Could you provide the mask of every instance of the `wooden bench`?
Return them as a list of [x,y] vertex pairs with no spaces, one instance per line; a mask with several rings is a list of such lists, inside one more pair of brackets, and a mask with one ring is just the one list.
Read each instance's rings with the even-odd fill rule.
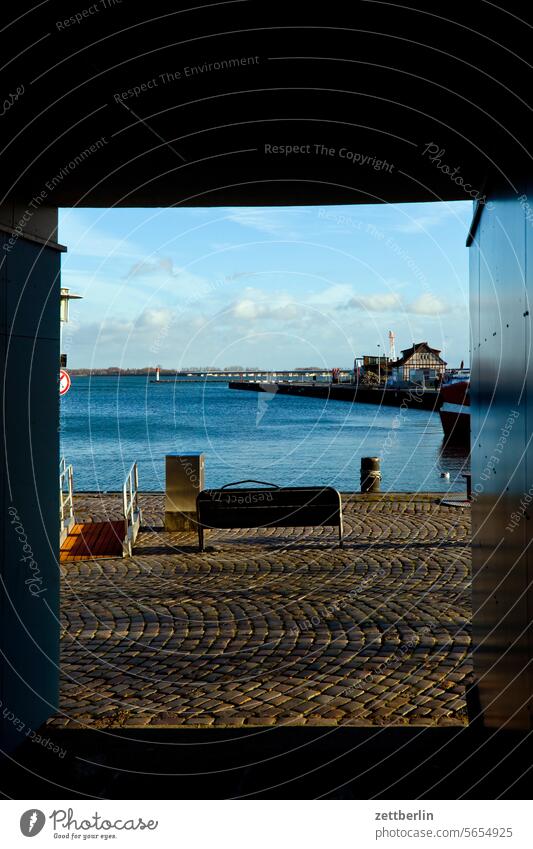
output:
[[[204,490],[199,493],[196,500],[199,543],[199,550],[204,552],[204,532],[209,529],[222,529],[278,527],[330,526],[339,528],[339,547],[343,546],[343,529],[342,506],[340,493],[332,487],[280,487],[262,482],[249,480],[231,483],[219,489]],[[260,484],[252,488],[240,488],[245,484]]]

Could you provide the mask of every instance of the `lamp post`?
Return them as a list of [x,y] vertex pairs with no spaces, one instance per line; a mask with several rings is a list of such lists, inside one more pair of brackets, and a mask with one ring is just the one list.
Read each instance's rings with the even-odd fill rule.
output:
[[381,372],[380,351],[380,343],[377,344],[378,352],[378,380],[380,386],[381,384]]
[[83,296],[77,294],[71,293],[68,288],[62,287],[60,291],[60,319],[63,324],[69,321],[69,301],[73,300],[82,299]]
[[[69,289],[65,287],[61,287],[60,292],[60,339],[62,342],[62,335],[61,331],[63,323],[68,323],[69,319],[69,302],[72,300],[82,299],[83,296],[77,294],[71,293]],[[62,353],[60,355],[60,368],[67,368],[67,355]]]

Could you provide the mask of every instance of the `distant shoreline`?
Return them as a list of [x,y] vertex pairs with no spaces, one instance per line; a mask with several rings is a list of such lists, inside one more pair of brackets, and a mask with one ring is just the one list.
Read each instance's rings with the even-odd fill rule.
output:
[[[233,376],[264,375],[279,375],[302,376],[314,374],[329,375],[331,370],[327,369],[302,368],[273,370],[273,369],[244,368],[223,370],[211,369],[190,369],[178,371],[167,369],[159,369],[160,378],[173,378],[198,377],[208,374],[218,378],[231,380]],[[95,377],[112,377],[116,376],[125,377],[149,377],[155,380],[156,368],[130,369],[97,369],[73,368],[68,370],[69,374],[74,377],[90,376]],[[351,373],[350,369],[341,369],[340,374],[345,375]]]
[[[134,370],[116,371],[81,369],[68,369],[70,376],[79,377],[85,376],[90,377],[112,377],[116,376],[125,377],[137,377],[141,376],[146,377],[150,376],[155,377],[155,370],[148,370],[138,371]],[[161,371],[160,374],[166,377],[170,377],[183,376],[172,371],[166,372]]]

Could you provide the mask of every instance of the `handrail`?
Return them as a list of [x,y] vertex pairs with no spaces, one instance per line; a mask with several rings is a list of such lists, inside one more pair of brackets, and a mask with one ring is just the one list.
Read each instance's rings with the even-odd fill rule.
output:
[[250,479],[246,479],[248,480],[243,480],[229,483],[219,488],[223,490],[229,487],[247,483],[251,483],[260,484],[260,485],[277,489],[281,489],[279,485],[267,482]]
[[125,519],[128,523],[130,517],[133,518],[133,514],[138,510],[138,474],[137,463],[134,461],[130,469],[123,486],[123,506]]
[[131,557],[133,543],[135,540],[141,521],[141,513],[138,503],[138,470],[137,463],[133,462],[123,486],[123,506],[125,526],[125,548]]
[[[60,529],[61,539],[65,535],[69,528],[74,522],[73,480],[73,468],[71,464],[67,464],[65,458],[62,456],[59,466],[59,483],[60,505]],[[65,492],[65,483],[67,487]]]

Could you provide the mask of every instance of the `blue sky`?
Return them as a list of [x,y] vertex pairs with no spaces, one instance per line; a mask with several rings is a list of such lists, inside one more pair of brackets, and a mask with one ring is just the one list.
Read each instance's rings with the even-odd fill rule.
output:
[[62,350],[68,354],[68,367],[135,367],[160,364],[169,368],[240,365],[276,369],[304,366],[351,366],[354,356],[387,352],[389,329],[396,334],[396,351],[427,339],[454,366],[469,359],[468,294],[468,252],[465,241],[472,210],[471,202],[452,203],[266,208],[168,209],[67,209],[60,212],[60,241],[69,247],[63,258],[62,284],[85,298],[71,305],[71,322],[64,327]]

